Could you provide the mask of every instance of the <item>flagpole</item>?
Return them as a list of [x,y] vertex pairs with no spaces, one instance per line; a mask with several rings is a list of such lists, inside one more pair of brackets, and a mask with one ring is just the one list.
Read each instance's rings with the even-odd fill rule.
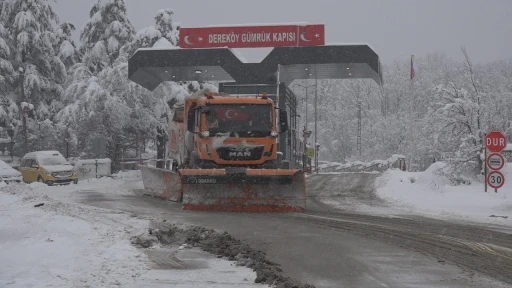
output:
[[[408,119],[409,125],[409,130],[412,131],[413,127],[413,121],[411,121],[415,118],[414,115],[414,79],[415,75],[414,64],[414,56],[415,55],[411,54],[410,69],[410,98],[411,103],[410,101],[409,107],[410,117],[412,117],[412,119]],[[410,170],[412,166],[412,158],[411,160],[409,156],[408,158],[404,161],[409,162],[407,166]],[[409,133],[410,136],[413,133]]]
[[414,63],[413,65],[414,59],[414,55],[411,55],[411,61],[410,72],[411,88],[413,87],[413,81],[415,76]]

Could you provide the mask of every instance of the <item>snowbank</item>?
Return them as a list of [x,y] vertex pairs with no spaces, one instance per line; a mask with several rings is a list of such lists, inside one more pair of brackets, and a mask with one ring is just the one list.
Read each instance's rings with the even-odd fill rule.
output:
[[425,172],[406,172],[395,169],[389,170],[376,180],[377,195],[393,204],[395,208],[407,210],[412,213],[469,220],[480,222],[505,224],[512,226],[512,163],[508,164],[502,171],[507,179],[504,186],[495,193],[493,189],[489,188],[488,193],[484,193],[484,183],[474,183],[467,185],[454,186],[448,178],[443,175],[447,168],[443,162],[433,163]]
[[[12,287],[81,287],[85,286],[100,287],[115,285],[125,286],[133,283],[133,277],[137,277],[147,271],[145,257],[132,246],[125,230],[132,232],[143,228],[145,223],[132,219],[127,219],[127,226],[114,225],[115,216],[102,218],[100,213],[96,213],[97,217],[93,217],[93,211],[89,211],[77,209],[71,213],[65,213],[72,208],[52,201],[43,194],[37,192],[44,184],[36,183],[29,185],[20,184],[2,188],[0,195],[0,248],[0,287],[15,285]],[[6,190],[15,195],[6,194]]]
[[266,287],[255,283],[256,273],[248,268],[237,266],[232,262],[221,259],[197,249],[177,249],[167,251],[181,267],[160,267],[146,250],[136,247],[132,242],[133,237],[147,232],[150,225],[149,220],[119,211],[98,208],[57,200],[50,194],[67,194],[79,190],[85,191],[94,187],[106,191],[126,190],[126,179],[137,180],[137,170],[116,174],[123,179],[102,178],[73,185],[58,187],[49,187],[42,183],[1,185],[0,190],[0,254],[0,287],[171,287]]

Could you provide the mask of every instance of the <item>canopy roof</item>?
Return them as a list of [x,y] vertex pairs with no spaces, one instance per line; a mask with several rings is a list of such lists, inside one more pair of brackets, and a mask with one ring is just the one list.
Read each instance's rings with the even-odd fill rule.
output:
[[278,63],[281,65],[280,81],[288,85],[297,79],[373,79],[377,84],[382,85],[382,71],[379,56],[367,45],[329,45],[325,46],[297,47],[276,47],[259,63],[244,63],[228,48],[190,49],[165,49],[151,48],[139,49],[129,60],[129,79],[151,91],[164,81],[202,81],[235,82],[239,84],[254,84],[275,83]]

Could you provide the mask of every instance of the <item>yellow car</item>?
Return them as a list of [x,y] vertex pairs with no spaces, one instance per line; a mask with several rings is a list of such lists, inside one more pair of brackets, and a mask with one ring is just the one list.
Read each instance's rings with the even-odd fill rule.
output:
[[37,151],[28,153],[22,158],[19,169],[22,175],[24,182],[30,183],[35,181],[45,183],[48,185],[59,184],[69,184],[72,182],[76,184],[78,181],[78,173],[75,171],[73,166],[57,151]]

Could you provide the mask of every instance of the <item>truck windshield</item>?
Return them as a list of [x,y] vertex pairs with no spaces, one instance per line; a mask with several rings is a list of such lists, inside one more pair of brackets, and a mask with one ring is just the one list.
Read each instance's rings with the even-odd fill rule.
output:
[[[271,135],[272,127],[272,106],[268,104],[251,104],[247,105],[231,104],[211,104],[213,105],[208,105],[203,117],[206,117],[206,127],[212,136],[216,136],[230,132],[234,134],[238,134],[238,137],[265,137]],[[233,137],[237,137],[237,135],[230,135]]]

